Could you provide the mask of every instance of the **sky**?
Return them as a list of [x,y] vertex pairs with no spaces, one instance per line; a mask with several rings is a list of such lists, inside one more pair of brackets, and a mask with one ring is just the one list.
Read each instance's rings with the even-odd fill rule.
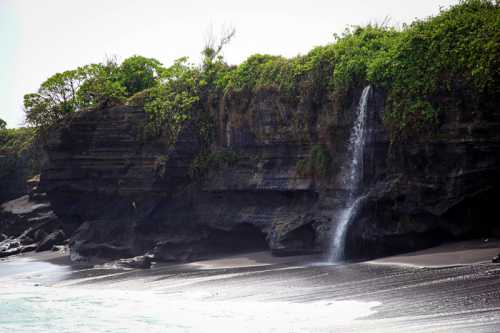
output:
[[195,63],[200,62],[200,53],[210,29],[217,33],[224,25],[236,28],[236,35],[224,51],[225,58],[231,64],[242,63],[250,54],[263,53],[290,56],[307,53],[312,47],[333,42],[333,33],[341,33],[348,25],[365,25],[369,23],[380,23],[389,18],[391,24],[399,26],[403,23],[409,23],[416,18],[424,18],[438,13],[440,8],[456,4],[457,0],[251,0],[87,0],[0,0],[0,118],[6,120],[9,128],[23,126],[24,118],[22,103],[24,94],[37,91],[40,84],[53,74],[90,63],[101,62],[108,57],[116,57],[119,61],[135,54],[156,58],[167,66],[179,57],[187,56]]

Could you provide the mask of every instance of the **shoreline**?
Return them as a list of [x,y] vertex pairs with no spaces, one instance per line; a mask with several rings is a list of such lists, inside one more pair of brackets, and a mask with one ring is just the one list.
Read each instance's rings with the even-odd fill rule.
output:
[[[144,269],[126,268],[117,266],[111,261],[107,263],[101,260],[78,264],[71,262],[67,247],[61,251],[55,252],[49,251],[24,253],[0,259],[0,266],[7,264],[13,265],[20,261],[28,263],[43,263],[62,268],[65,272],[96,271],[96,277],[107,271],[139,272],[143,275],[154,274],[157,270],[178,269],[192,271],[217,270],[246,269],[283,266],[328,266],[366,264],[380,266],[388,266],[422,268],[444,268],[491,263],[492,258],[500,253],[500,239],[491,239],[487,241],[477,239],[473,240],[447,243],[432,248],[359,262],[329,263],[324,261],[324,256],[318,255],[305,255],[282,257],[272,256],[270,252],[264,251],[241,253],[184,263],[167,263],[159,262],[150,269]],[[27,266],[23,273],[31,273]],[[5,276],[5,272],[0,277]]]
[[492,258],[500,253],[500,239],[488,239],[487,241],[483,240],[473,240],[447,243],[434,247],[426,249],[367,261],[367,263],[378,265],[396,265],[423,268],[442,268],[458,266],[481,264],[487,262],[491,263]]
[[[175,332],[194,331],[203,333],[208,325],[221,332],[242,322],[249,325],[248,331],[255,331],[252,327],[276,327],[285,332],[330,332],[334,330],[344,332],[389,331],[414,331],[417,326],[420,332],[433,332],[441,330],[457,332],[469,332],[473,321],[481,333],[500,327],[500,265],[491,263],[490,251],[498,251],[498,241],[484,243],[480,240],[466,242],[451,243],[425,250],[364,262],[337,264],[322,264],[319,256],[272,257],[269,252],[253,252],[188,263],[173,264],[161,263],[150,269],[125,269],[106,264],[89,268],[69,266],[68,252],[24,254],[0,262],[0,292],[6,301],[4,323],[18,312],[11,312],[20,304],[28,311],[23,313],[38,319],[41,314],[51,331],[68,330],[74,322],[61,324],[50,314],[64,312],[81,325],[88,325],[87,316],[96,316],[94,332],[99,332],[104,324],[112,332],[120,322],[127,323],[127,328],[144,322],[150,332],[163,332],[167,326]],[[2,315],[0,310],[0,328],[2,325]],[[44,306],[44,311],[40,312],[39,306]],[[439,258],[429,262],[430,257]],[[182,326],[190,329],[175,329]]]

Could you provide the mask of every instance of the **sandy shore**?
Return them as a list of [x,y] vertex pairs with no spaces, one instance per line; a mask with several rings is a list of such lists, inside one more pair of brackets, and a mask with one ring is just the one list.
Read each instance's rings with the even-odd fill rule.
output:
[[[456,266],[477,264],[491,262],[492,258],[500,253],[500,240],[496,239],[490,239],[486,240],[475,240],[449,243],[423,250],[367,261],[364,263],[390,265],[397,265],[419,267],[424,268],[451,267]],[[263,251],[237,255],[216,259],[195,262],[188,264],[194,268],[205,269],[251,267],[267,265],[287,264],[322,263],[324,259],[320,256],[273,257],[269,252]]]
[[420,267],[445,267],[465,265],[478,264],[487,262],[491,262],[492,258],[500,253],[500,240],[496,239],[490,239],[486,240],[475,240],[451,243],[423,250],[369,261],[369,263],[376,264],[402,265]]
[[[50,252],[19,255],[0,262],[0,294],[8,303],[0,303],[0,332],[2,327],[2,313],[6,313],[4,325],[17,314],[20,307],[25,310],[18,319],[22,322],[26,316],[38,324],[42,316],[48,332],[88,330],[72,330],[73,325],[84,327],[95,323],[95,332],[135,332],[134,325],[146,325],[148,332],[164,332],[166,327],[170,327],[172,332],[206,332],[208,326],[219,332],[233,332],[235,327],[243,327],[242,332],[333,332],[470,332],[498,332],[500,328],[500,265],[491,263],[491,257],[500,251],[499,240],[484,242],[479,240],[449,244],[426,250],[365,262],[338,264],[327,264],[318,256],[273,257],[267,252],[255,252],[183,264],[158,264],[149,270],[121,269],[107,264],[94,267],[71,266],[66,252]],[[93,315],[94,321],[86,320]],[[56,318],[69,319],[62,322]],[[40,305],[46,310],[40,312]]]
[[[475,240],[449,243],[423,250],[367,261],[363,263],[382,265],[398,265],[425,268],[451,267],[456,266],[477,264],[491,262],[492,258],[500,253],[500,239],[489,239],[487,240]],[[197,270],[243,268],[258,267],[276,265],[283,265],[326,264],[323,257],[319,255],[312,255],[281,257],[272,256],[268,251],[260,251],[233,255],[183,264],[168,264],[160,263],[155,267],[182,267]],[[36,262],[45,262],[56,265],[67,266],[72,266],[67,250],[55,252],[48,251],[38,253],[32,252],[0,259],[0,263],[5,262],[11,262],[21,259]],[[90,262],[87,267],[80,265],[73,268],[89,268]],[[99,265],[98,267],[107,267]]]

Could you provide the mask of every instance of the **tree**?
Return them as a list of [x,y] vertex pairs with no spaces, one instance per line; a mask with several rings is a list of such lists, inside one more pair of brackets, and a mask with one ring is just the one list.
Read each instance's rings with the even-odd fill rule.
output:
[[144,109],[148,113],[149,119],[146,129],[149,135],[154,136],[160,136],[165,134],[169,141],[169,145],[174,145],[182,129],[185,122],[191,118],[191,112],[195,105],[199,100],[199,80],[200,72],[198,69],[187,63],[187,58],[179,58],[172,66],[168,68],[162,73],[161,82],[159,85],[149,91],[148,101],[144,104]]
[[4,120],[0,118],[0,130],[2,130],[6,129],[7,124]]
[[57,73],[42,83],[37,93],[32,93],[24,95],[24,104],[26,116],[26,122],[30,125],[38,127],[47,127],[63,118],[66,115],[80,109],[82,106],[77,94],[79,90],[89,75],[87,66],[59,73]]
[[218,37],[213,31],[213,27],[210,27],[208,31],[205,43],[205,46],[202,52],[204,59],[204,66],[208,60],[208,62],[212,62],[220,56],[223,49],[232,39],[235,35],[236,31],[234,27],[228,26],[230,27],[224,27],[221,29],[221,33]]
[[232,39],[235,35],[236,31],[234,27],[223,27],[219,36],[214,33],[211,26],[208,32],[202,54],[203,58],[202,65],[203,80],[202,85],[204,85],[210,90],[219,86],[224,85],[220,82],[229,67],[224,61],[222,54],[224,48]]
[[90,108],[97,107],[106,107],[122,103],[127,95],[127,90],[122,81],[118,63],[113,59],[109,59],[104,63],[87,65],[85,67],[87,78],[78,91],[77,96],[82,107]]
[[127,91],[127,95],[130,96],[136,93],[155,86],[158,82],[159,75],[164,69],[162,65],[158,60],[152,58],[148,58],[141,56],[135,55],[128,58],[123,61],[119,68],[118,78],[125,87]]

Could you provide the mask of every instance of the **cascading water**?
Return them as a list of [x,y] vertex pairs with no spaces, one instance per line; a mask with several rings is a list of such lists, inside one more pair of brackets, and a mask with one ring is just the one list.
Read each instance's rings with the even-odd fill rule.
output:
[[359,197],[359,188],[363,167],[363,156],[366,138],[366,118],[368,101],[371,89],[371,86],[366,86],[363,91],[357,109],[357,114],[350,136],[348,150],[348,157],[342,169],[341,176],[347,191],[346,205],[338,214],[335,220],[338,221],[330,248],[330,262],[337,262],[343,260],[345,244],[346,234],[353,215],[354,215],[363,197]]

